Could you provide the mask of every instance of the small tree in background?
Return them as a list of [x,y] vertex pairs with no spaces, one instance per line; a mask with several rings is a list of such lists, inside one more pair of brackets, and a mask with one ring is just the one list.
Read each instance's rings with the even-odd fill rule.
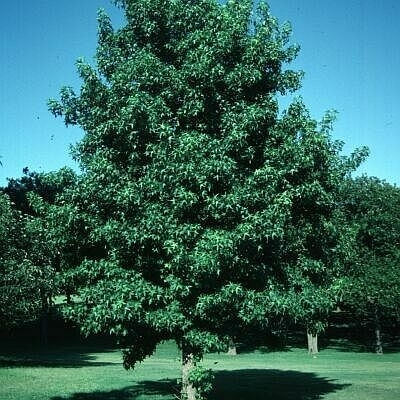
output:
[[188,1],[184,0],[115,1],[125,10],[126,25],[115,32],[104,12],[99,12],[99,36],[95,68],[82,60],[76,65],[83,82],[79,95],[67,87],[62,88],[60,100],[50,100],[49,105],[53,113],[64,118],[66,124],[77,124],[86,134],[73,151],[83,170],[78,182],[58,199],[59,208],[54,215],[63,215],[70,228],[83,227],[95,253],[87,254],[79,265],[70,267],[79,300],[66,313],[81,325],[83,333],[108,332],[117,336],[124,347],[124,366],[131,367],[152,353],[160,341],[173,338],[182,350],[182,397],[191,400],[202,395],[204,371],[194,366],[206,351],[226,351],[232,333],[262,331],[276,315],[295,320],[328,312],[335,302],[334,288],[340,267],[339,252],[342,241],[332,220],[336,205],[338,185],[359,160],[339,158],[341,145],[330,140],[331,114],[318,124],[311,118],[302,102],[296,99],[280,117],[277,97],[299,89],[302,73],[283,68],[297,56],[298,47],[289,44],[290,26],[280,26],[263,3],[254,15],[252,2],[235,0],[220,4],[213,0]]

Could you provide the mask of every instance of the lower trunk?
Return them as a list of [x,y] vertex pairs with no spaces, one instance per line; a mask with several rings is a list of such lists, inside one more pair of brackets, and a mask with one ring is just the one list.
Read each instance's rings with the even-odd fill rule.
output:
[[227,354],[230,355],[237,355],[237,350],[236,345],[233,339],[234,338],[230,338],[229,342],[229,346]]
[[40,328],[40,334],[41,342],[44,346],[48,344],[48,335],[49,313],[49,299],[46,294],[42,293],[41,294],[41,300],[42,304],[41,305]]
[[190,381],[189,377],[191,372],[195,367],[196,364],[193,353],[182,351],[182,388],[181,395],[182,393],[181,400],[197,400],[197,393],[196,389]]
[[314,334],[309,331],[307,333],[308,350],[309,354],[314,355],[318,353],[318,338],[317,334]]
[[375,350],[377,354],[383,354],[382,340],[381,333],[381,326],[379,314],[378,306],[375,306],[374,312],[375,328],[375,333],[376,343]]

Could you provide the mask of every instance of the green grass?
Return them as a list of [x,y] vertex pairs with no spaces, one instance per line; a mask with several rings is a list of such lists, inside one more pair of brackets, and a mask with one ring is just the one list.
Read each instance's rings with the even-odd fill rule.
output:
[[[323,349],[316,358],[310,357],[304,349],[293,349],[283,352],[254,351],[235,356],[212,354],[205,358],[204,365],[213,369],[216,374],[214,391],[210,396],[210,400],[307,400],[317,399],[338,400],[400,400],[400,353],[392,353],[381,356],[368,353],[341,351],[340,347]],[[121,355],[119,351],[86,344],[76,345],[50,346],[44,351],[31,346],[26,348],[1,345],[0,361],[0,400],[143,400],[173,400],[180,368],[179,352],[172,342],[162,344],[155,355],[141,364],[133,371],[125,371],[121,365]]]

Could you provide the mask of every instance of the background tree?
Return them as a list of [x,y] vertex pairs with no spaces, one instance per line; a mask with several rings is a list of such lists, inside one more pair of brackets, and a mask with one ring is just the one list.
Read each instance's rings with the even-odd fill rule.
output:
[[8,195],[15,208],[24,214],[35,216],[37,214],[34,209],[31,203],[30,195],[34,194],[40,197],[46,202],[51,204],[55,202],[57,195],[67,187],[72,185],[76,177],[75,173],[72,169],[65,167],[57,171],[41,173],[29,171],[28,167],[23,168],[23,175],[19,178],[9,178],[7,186],[0,188],[2,192]]
[[26,233],[25,229],[26,221],[22,214],[12,208],[12,203],[8,197],[0,192],[0,307],[0,315],[1,327],[4,329],[14,327],[33,320],[37,317],[40,309],[40,302],[38,294],[35,290],[40,280],[40,274],[29,258]]
[[73,154],[83,169],[76,185],[62,194],[58,211],[76,226],[84,226],[88,240],[97,251],[86,255],[80,265],[71,267],[79,300],[68,311],[68,315],[80,324],[84,332],[109,332],[117,336],[125,348],[124,365],[129,368],[152,353],[160,341],[173,338],[182,350],[182,396],[191,400],[202,394],[199,385],[205,372],[193,367],[205,351],[226,350],[234,327],[240,327],[240,331],[265,329],[278,314],[294,319],[327,312],[335,302],[332,293],[339,265],[336,255],[341,241],[331,221],[336,205],[336,193],[339,183],[358,161],[339,158],[340,146],[329,139],[332,116],[328,114],[321,124],[311,119],[303,103],[296,99],[280,117],[277,97],[299,89],[302,73],[284,69],[297,55],[298,47],[289,44],[290,26],[280,26],[263,3],[255,14],[250,1],[228,1],[224,5],[212,0],[187,1],[147,0],[117,1],[125,11],[127,25],[115,32],[104,12],[99,12],[99,36],[95,67],[81,60],[76,64],[83,83],[79,94],[67,87],[62,88],[60,100],[50,100],[49,105],[53,113],[64,118],[66,124],[78,124],[86,133]]
[[[56,172],[46,173],[29,172],[26,167],[21,178],[9,180],[7,187],[2,188],[4,203],[3,236],[4,243],[3,258],[3,299],[9,305],[3,309],[9,311],[9,315],[3,317],[9,321],[4,325],[11,326],[41,318],[41,336],[43,344],[47,342],[48,320],[52,298],[57,293],[58,288],[56,272],[59,268],[61,257],[55,246],[49,231],[49,223],[34,210],[34,202],[38,203],[38,199],[47,204],[54,203],[57,195],[66,187],[72,183],[75,175],[72,171],[66,168]],[[15,312],[11,311],[15,308]]]
[[350,223],[357,232],[356,238],[354,259],[348,271],[350,282],[345,298],[345,302],[359,317],[372,319],[375,329],[376,349],[377,353],[383,353],[381,331],[382,319],[399,321],[400,299],[400,189],[376,178],[368,177],[363,177],[348,181],[344,191],[345,205]]

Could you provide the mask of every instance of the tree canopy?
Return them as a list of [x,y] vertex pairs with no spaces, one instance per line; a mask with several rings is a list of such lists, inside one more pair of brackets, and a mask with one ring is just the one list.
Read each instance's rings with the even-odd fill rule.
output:
[[13,208],[13,205],[7,195],[0,193],[0,319],[2,329],[10,328],[35,319],[40,313],[40,301],[39,288],[42,283],[42,279],[46,272],[37,267],[32,261],[30,257],[30,239],[27,228],[29,221],[19,212]]
[[55,245],[53,230],[49,229],[48,215],[42,216],[39,204],[45,204],[47,209],[53,203],[60,192],[72,184],[75,174],[66,167],[56,172],[44,173],[29,172],[26,167],[21,178],[9,179],[8,185],[0,190],[1,207],[0,212],[0,249],[1,253],[0,264],[1,275],[0,286],[1,308],[0,316],[2,323],[2,327],[8,328],[32,321],[42,317],[43,323],[47,316],[50,298],[58,292],[58,285],[56,273],[59,269],[61,259],[65,258],[65,251],[62,257]]
[[333,306],[340,267],[341,234],[333,222],[340,183],[357,165],[363,156],[362,152],[348,158],[340,157],[341,145],[329,137],[334,114],[328,113],[319,124],[311,118],[301,99],[295,99],[282,114],[279,109],[278,96],[292,93],[300,87],[302,73],[285,68],[297,55],[299,48],[289,42],[291,29],[288,24],[280,25],[263,2],[255,12],[250,1],[231,0],[223,4],[213,0],[127,0],[117,2],[125,11],[126,25],[116,32],[104,11],[99,12],[99,32],[95,66],[80,59],[77,64],[82,83],[79,94],[69,87],[61,88],[60,100],[49,100],[49,107],[56,116],[62,116],[66,124],[80,125],[86,133],[72,153],[83,170],[76,184],[62,194],[53,208],[56,224],[65,221],[71,238],[79,231],[92,249],[69,266],[79,300],[68,311],[69,316],[79,322],[84,332],[109,332],[117,336],[125,347],[124,360],[126,367],[131,367],[152,353],[160,341],[173,338],[182,349],[184,362],[207,351],[226,349],[231,334],[265,328],[278,316],[296,319],[315,319]]
[[[400,289],[399,283],[400,279],[400,194],[399,188],[377,178],[367,177],[362,177],[347,181],[343,195],[349,226],[356,233],[353,258],[347,273],[349,284],[345,294],[345,304],[351,308],[359,317],[370,317],[374,322],[376,332],[381,330],[381,319],[386,318],[399,320],[400,314],[400,303],[399,299]],[[382,343],[377,346],[378,352],[382,352]],[[378,338],[378,343],[382,341]]]

